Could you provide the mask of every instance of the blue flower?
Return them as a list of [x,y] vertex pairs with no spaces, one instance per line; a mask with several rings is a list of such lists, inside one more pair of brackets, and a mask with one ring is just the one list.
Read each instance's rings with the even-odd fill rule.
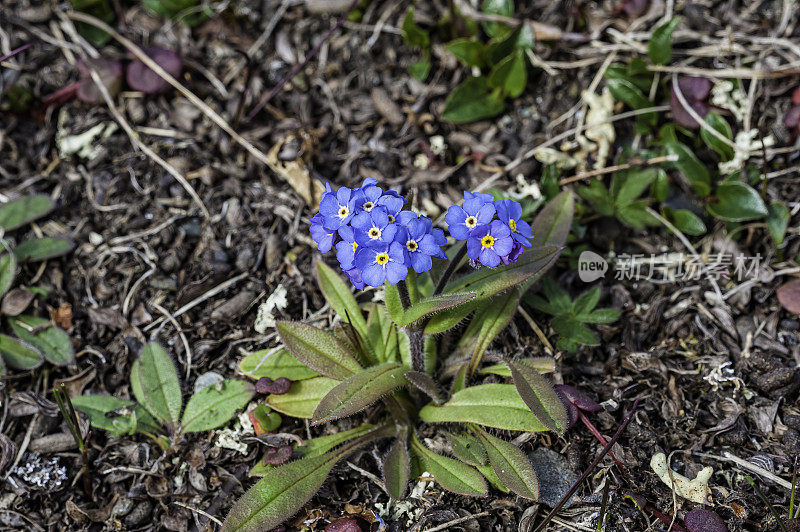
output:
[[473,196],[468,199],[465,199],[463,207],[456,205],[451,206],[444,217],[451,235],[458,240],[466,240],[469,236],[471,231],[479,226],[488,224],[495,215],[495,208],[492,203],[486,203],[483,198]]
[[336,255],[342,269],[346,271],[354,268],[355,253],[358,247],[358,245],[355,240],[355,232],[353,228],[349,226],[344,226],[339,228],[338,233],[342,240],[336,244]]
[[383,193],[378,199],[376,204],[385,208],[389,217],[390,222],[394,222],[396,216],[401,210],[405,204],[406,200],[397,192],[390,190]]
[[506,265],[513,263],[516,263],[519,257],[522,253],[524,249],[523,245],[515,240],[511,252],[507,256],[501,257],[501,261]]
[[508,256],[512,251],[514,241],[510,235],[511,231],[507,225],[499,220],[493,220],[491,224],[479,226],[471,231],[466,244],[468,257],[473,260],[477,260],[486,267],[496,267],[501,263],[502,257]]
[[348,277],[355,288],[359,290],[363,290],[366,286],[361,277],[361,271],[357,268],[353,268],[349,270],[345,270],[345,273]]
[[356,211],[356,198],[353,190],[346,187],[340,187],[335,193],[331,191],[324,193],[319,206],[319,212],[323,217],[323,225],[329,229],[336,230],[340,227],[349,223]]
[[[432,232],[432,222],[426,216],[416,219],[410,219],[398,229],[395,241],[404,247],[404,261],[407,266],[413,267],[415,272],[422,273],[432,269],[432,257],[448,258],[437,242],[437,238]],[[444,233],[438,228],[442,238]]]
[[531,244],[529,239],[533,239],[534,235],[531,227],[527,222],[519,219],[522,213],[522,207],[518,202],[511,200],[498,200],[493,203],[496,209],[498,217],[510,227],[512,239],[528,248]]
[[316,213],[311,219],[310,231],[313,239],[317,244],[319,251],[323,253],[330,251],[334,244],[336,237],[336,231],[327,229],[323,225],[324,216],[320,213]]
[[491,194],[485,193],[476,192],[464,191],[464,200],[475,199],[481,199],[484,203],[488,203],[493,202],[494,198]]
[[407,277],[408,270],[404,263],[404,247],[397,242],[378,244],[373,247],[361,247],[356,253],[356,267],[361,271],[361,280],[370,286],[377,287],[387,281],[391,284],[396,284]]
[[351,224],[355,231],[355,241],[360,246],[369,246],[381,244],[387,244],[393,241],[397,230],[397,226],[389,222],[388,214],[384,207],[375,207],[369,212],[361,212],[354,216]]

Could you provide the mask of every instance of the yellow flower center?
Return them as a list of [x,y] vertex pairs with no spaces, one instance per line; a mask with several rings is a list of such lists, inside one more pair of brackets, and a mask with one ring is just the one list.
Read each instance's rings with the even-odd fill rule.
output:
[[369,212],[374,208],[374,203],[369,201],[366,201],[362,206],[363,210]]
[[514,232],[517,232],[517,227],[516,222],[514,219],[510,219],[509,221],[509,225],[510,229]]
[[389,223],[394,223],[395,221],[395,216],[390,214],[387,215]]
[[386,253],[378,253],[376,256],[376,262],[380,265],[384,265],[388,263],[389,261],[389,255]]
[[492,248],[495,242],[495,240],[493,236],[489,235],[485,235],[481,240],[481,245],[485,248]]
[[380,238],[382,233],[380,229],[376,227],[374,227],[369,230],[368,234],[371,239],[376,240]]
[[408,251],[413,252],[414,252],[418,249],[418,245],[416,241],[414,240],[408,240],[406,243],[406,247]]
[[465,221],[465,225],[470,228],[474,228],[477,224],[477,218],[473,216],[469,216]]
[[359,245],[355,242],[353,242],[352,245],[352,251],[355,252],[358,246]]
[[349,209],[345,206],[344,206],[340,208],[338,212],[338,216],[342,219],[343,219],[348,216],[349,212]]

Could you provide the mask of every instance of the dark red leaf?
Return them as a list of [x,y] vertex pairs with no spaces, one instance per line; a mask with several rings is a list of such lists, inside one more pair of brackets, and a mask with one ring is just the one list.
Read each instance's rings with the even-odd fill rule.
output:
[[691,532],[730,532],[722,519],[722,518],[712,511],[701,509],[696,509],[691,511],[685,516],[684,521],[687,529]]
[[792,129],[798,128],[800,125],[800,104],[798,104],[789,109],[783,118],[783,123],[787,128]]
[[[170,84],[139,60],[136,60],[128,65],[126,72],[126,81],[131,88],[148,94],[155,94],[164,92],[170,88]],[[148,48],[142,48],[144,52],[168,73],[177,79],[182,71],[182,61],[179,55],[175,51],[158,48],[150,47]]]
[[282,395],[288,392],[292,382],[287,378],[281,377],[273,381],[273,380],[268,377],[262,377],[256,382],[255,387],[256,392],[260,394],[267,394]]
[[782,307],[788,311],[796,314],[800,314],[800,280],[793,280],[783,285],[777,289],[777,298]]
[[564,395],[571,404],[584,411],[595,412],[602,410],[602,406],[586,393],[570,385],[557,385],[555,387],[556,391]]
[[324,532],[362,532],[362,530],[355,519],[351,518],[340,518],[330,523],[325,527]]
[[[691,108],[699,115],[704,118],[708,112],[708,107],[704,100],[708,97],[712,86],[711,81],[705,78],[699,77],[686,77],[678,79],[678,86],[684,98]],[[693,129],[698,129],[701,127],[697,122],[682,105],[675,92],[674,88],[671,89],[670,107],[674,118],[677,123],[685,127]]]
[[264,463],[267,465],[280,465],[290,460],[293,453],[293,446],[288,444],[276,447],[267,447]]
[[800,86],[799,86],[793,91],[792,96],[792,101],[794,105],[800,105]]
[[101,93],[91,78],[90,70],[93,69],[97,72],[102,82],[112,97],[120,91],[123,72],[121,62],[102,58],[88,58],[85,62],[82,60],[78,61],[77,66],[82,78],[78,86],[76,93],[77,97],[83,102],[95,104],[101,103],[104,101]]
[[649,2],[649,0],[628,0],[622,5],[621,10],[627,13],[631,17],[637,17],[641,15],[645,12]]
[[706,99],[710,93],[713,84],[709,79],[701,77],[683,77],[678,79],[679,88],[686,99],[691,102],[693,100],[697,101]]

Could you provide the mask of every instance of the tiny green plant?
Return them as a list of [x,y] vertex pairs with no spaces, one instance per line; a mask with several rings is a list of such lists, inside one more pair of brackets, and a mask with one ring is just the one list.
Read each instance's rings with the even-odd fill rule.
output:
[[615,308],[595,308],[601,296],[601,291],[599,287],[594,287],[580,295],[575,300],[571,300],[568,293],[549,278],[545,278],[540,285],[546,300],[533,294],[526,295],[525,302],[537,310],[553,316],[551,326],[561,337],[557,343],[557,347],[568,352],[575,352],[579,345],[598,346],[600,342],[596,334],[586,325],[587,323],[602,324],[612,323],[618,319],[621,313]]
[[242,380],[226,379],[201,389],[192,395],[184,409],[180,382],[174,360],[158,342],[150,342],[143,347],[131,370],[130,383],[136,401],[103,395],[84,395],[72,399],[75,408],[85,414],[93,427],[104,430],[115,436],[125,435],[140,432],[152,438],[164,449],[178,442],[183,434],[204,431],[220,427],[226,423],[252,399],[254,392],[252,384]]
[[89,462],[86,452],[86,446],[75,409],[64,384],[65,383],[61,383],[60,387],[53,388],[53,394],[66,425],[77,445],[81,456],[83,487],[87,496],[91,496],[91,480]]
[[0,291],[2,302],[0,309],[13,336],[0,333],[0,353],[3,371],[6,367],[19,370],[29,370],[38,367],[45,360],[56,365],[66,365],[74,360],[74,352],[68,335],[48,319],[25,313],[36,297],[47,297],[48,288],[17,286],[15,282],[20,265],[28,263],[39,262],[59,257],[72,251],[74,244],[70,239],[62,237],[34,237],[12,245],[9,235],[52,212],[56,205],[47,195],[30,195],[13,200],[0,206]]
[[[531,225],[521,218],[522,208],[516,201],[465,191],[463,204],[451,206],[444,218],[455,244],[446,251],[447,238],[429,219],[410,210],[403,196],[380,188],[374,179],[367,179],[361,187],[325,191],[311,226],[311,234],[322,253],[335,249],[340,268],[355,288],[383,288],[383,302],[359,304],[344,278],[322,261],[317,263],[318,283],[326,301],[339,317],[339,325],[329,331],[301,322],[278,321],[277,330],[284,346],[243,358],[239,370],[252,378],[290,379],[288,392],[268,395],[265,404],[281,414],[311,420],[312,426],[335,421],[369,409],[371,422],[343,432],[311,439],[293,448],[303,456],[292,461],[274,461],[270,454],[250,472],[262,477],[233,507],[222,528],[226,531],[270,530],[290,517],[317,492],[335,464],[356,449],[380,438],[392,438],[382,464],[384,486],[393,499],[403,498],[410,480],[427,471],[446,490],[466,495],[486,496],[489,485],[536,501],[539,483],[530,461],[518,447],[489,433],[486,429],[537,432],[550,430],[563,435],[570,423],[566,405],[543,374],[554,370],[553,359],[495,357],[494,364],[484,367],[482,362],[492,341],[512,320],[523,294],[555,263],[573,220],[573,197],[569,191],[558,195],[540,211]],[[420,435],[420,423],[448,427],[439,434],[451,444],[453,457],[433,451]],[[455,347],[443,361],[439,355],[439,333],[456,334]],[[490,383],[474,382],[479,376],[495,374]]]

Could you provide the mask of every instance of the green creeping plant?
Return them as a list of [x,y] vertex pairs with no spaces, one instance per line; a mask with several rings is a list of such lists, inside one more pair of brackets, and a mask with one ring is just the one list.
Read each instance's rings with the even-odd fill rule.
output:
[[[234,504],[222,527],[223,532],[271,530],[292,516],[317,493],[335,464],[360,447],[384,438],[392,438],[382,464],[383,483],[393,499],[403,498],[410,480],[427,471],[446,490],[465,495],[486,496],[489,486],[533,500],[538,499],[538,479],[528,459],[518,447],[491,434],[487,429],[537,432],[551,430],[561,435],[568,429],[568,411],[543,373],[554,370],[552,358],[522,358],[482,367],[482,360],[490,343],[511,322],[523,294],[555,263],[572,224],[574,201],[571,192],[561,193],[542,209],[532,224],[535,239],[514,264],[492,268],[480,268],[455,276],[466,263],[462,247],[451,247],[448,260],[439,259],[429,271],[419,274],[410,269],[406,278],[394,284],[385,284],[385,304],[359,304],[345,280],[322,261],[317,263],[317,278],[324,297],[342,322],[331,331],[300,322],[281,321],[276,326],[284,347],[253,353],[240,362],[240,371],[251,378],[287,378],[293,381],[287,394],[266,396],[266,405],[284,415],[308,419],[315,426],[369,410],[372,424],[363,424],[351,430],[311,439],[293,448],[303,456],[279,465],[256,464],[250,475],[262,477]],[[441,434],[451,443],[453,458],[429,449],[416,431],[421,423],[443,425]],[[457,336],[454,352],[444,361],[438,360],[438,334],[447,331]],[[475,375],[495,374],[492,383],[472,383]],[[456,375],[452,382],[443,382],[446,374]],[[466,327],[455,327],[471,317]]]
[[74,352],[68,335],[49,320],[33,315],[23,314],[36,296],[44,298],[50,293],[48,288],[15,286],[14,281],[20,264],[44,261],[62,256],[72,251],[74,247],[73,241],[63,237],[43,237],[27,239],[12,246],[10,241],[6,239],[7,235],[45,216],[54,210],[55,204],[47,195],[28,195],[0,205],[0,298],[3,298],[2,311],[14,336],[0,333],[0,374],[6,367],[22,370],[31,370],[41,365],[44,360],[56,365],[67,365],[74,360]]
[[[151,341],[143,347],[131,370],[130,382],[135,401],[100,395],[86,395],[73,398],[72,403],[75,408],[87,415],[92,426],[106,431],[115,436],[140,432],[152,438],[164,449],[178,441],[182,434],[209,430],[220,427],[233,418],[237,410],[242,409],[252,398],[255,392],[251,383],[241,380],[227,379],[203,388],[192,395],[184,409],[180,383],[174,361],[161,345]],[[165,439],[164,432],[171,438]]]

